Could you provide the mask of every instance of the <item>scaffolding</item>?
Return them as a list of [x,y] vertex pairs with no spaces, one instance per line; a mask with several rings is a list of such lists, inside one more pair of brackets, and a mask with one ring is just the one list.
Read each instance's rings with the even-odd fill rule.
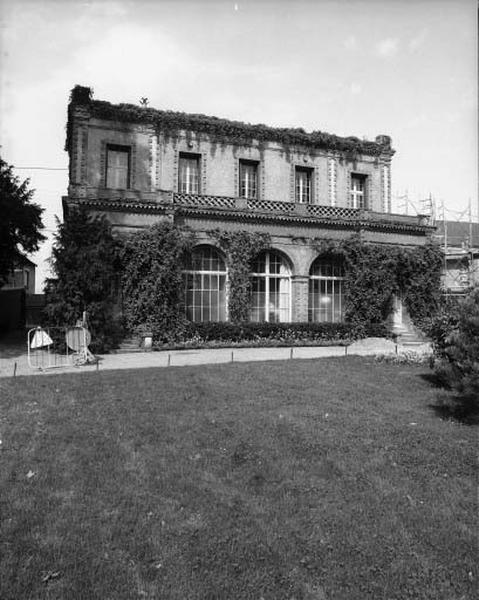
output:
[[428,217],[429,224],[437,227],[433,238],[443,248],[443,282],[445,294],[462,295],[475,283],[479,282],[479,225],[478,221],[473,220],[471,199],[464,211],[457,211],[446,208],[444,201],[440,201],[438,205],[430,192],[428,196],[412,201],[407,189],[403,194],[396,195],[396,203],[398,211],[403,214],[420,215]]
[[[446,294],[463,294],[479,280],[479,223],[473,220],[471,201],[469,200],[468,208],[462,211],[454,211],[445,207],[444,202],[440,203],[440,220],[436,221],[437,228],[436,239],[443,249],[444,261],[444,286]],[[450,215],[454,215],[456,219],[446,218]]]
[[407,189],[403,194],[396,194],[396,204],[398,212],[402,214],[427,217],[430,225],[434,225],[436,216],[435,202],[431,193],[427,197],[412,201],[411,197]]

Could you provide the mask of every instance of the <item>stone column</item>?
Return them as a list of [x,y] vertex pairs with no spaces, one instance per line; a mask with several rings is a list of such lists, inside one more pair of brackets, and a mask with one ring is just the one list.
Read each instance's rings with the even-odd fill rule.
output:
[[308,300],[309,280],[308,276],[300,275],[296,275],[291,277],[292,287],[292,292],[291,296],[292,300],[292,322],[304,322],[308,321]]

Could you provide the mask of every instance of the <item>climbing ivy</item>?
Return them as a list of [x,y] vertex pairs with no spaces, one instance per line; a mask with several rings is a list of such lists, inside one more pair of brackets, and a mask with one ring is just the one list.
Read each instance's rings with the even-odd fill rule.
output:
[[209,116],[172,111],[165,111],[124,103],[115,105],[105,101],[92,100],[92,92],[90,88],[76,85],[72,90],[70,106],[75,104],[88,106],[92,115],[97,118],[124,122],[141,123],[151,125],[158,131],[172,137],[177,137],[181,131],[192,131],[202,134],[206,134],[212,143],[219,143],[222,147],[226,143],[242,145],[250,145],[254,139],[261,145],[268,141],[280,143],[287,149],[293,146],[300,146],[310,149],[318,148],[340,152],[350,161],[362,154],[378,156],[385,151],[391,151],[389,138],[385,137],[378,142],[362,140],[356,137],[342,137],[321,131],[314,131],[308,134],[303,128],[276,128],[261,124],[252,124]]
[[251,268],[253,259],[262,251],[270,247],[270,238],[269,234],[244,231],[233,232],[214,230],[209,233],[217,242],[220,247],[225,253],[229,279],[229,292],[228,296],[229,316],[230,322],[239,323],[249,321],[251,301]]
[[391,311],[394,294],[400,293],[412,319],[418,326],[437,309],[440,301],[440,286],[442,255],[438,246],[432,243],[422,246],[409,248],[368,243],[361,241],[359,234],[340,241],[314,239],[312,242],[319,255],[339,256],[343,259],[345,268],[345,290],[346,304],[345,313],[346,321],[354,324],[379,323],[386,320]]
[[168,222],[162,222],[129,237],[124,241],[122,286],[123,298],[123,313],[128,330],[139,333],[149,330],[156,340],[173,341],[180,331],[186,320],[179,308],[183,302],[182,294],[183,288],[182,270],[186,253],[190,251],[193,243],[193,234],[185,228],[178,227]]

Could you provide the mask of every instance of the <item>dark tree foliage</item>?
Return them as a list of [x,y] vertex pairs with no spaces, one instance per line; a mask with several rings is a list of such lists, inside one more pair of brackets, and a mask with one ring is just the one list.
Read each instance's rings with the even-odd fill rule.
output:
[[466,298],[447,310],[439,317],[440,321],[430,330],[435,337],[437,359],[434,366],[436,374],[441,382],[453,392],[454,411],[463,415],[479,412],[479,285],[472,289]]
[[193,235],[189,231],[178,227],[168,222],[161,222],[128,238],[125,243],[122,261],[123,265],[122,287],[123,291],[123,311],[127,328],[131,331],[139,333],[143,330],[149,330],[155,339],[161,341],[173,341],[179,335],[186,320],[181,309],[183,301],[183,282],[182,271],[186,254],[192,247]]
[[0,157],[0,287],[5,283],[14,267],[16,261],[26,254],[38,250],[39,244],[45,239],[40,230],[44,227],[41,220],[42,208],[37,204],[31,202],[35,190],[28,189],[29,183],[28,178],[22,182],[13,173],[12,167]]
[[57,326],[72,326],[82,317],[82,312],[87,311],[88,326],[92,335],[91,350],[96,351],[105,351],[115,346],[121,335],[119,318],[115,316],[115,304],[118,300],[115,286],[120,268],[119,254],[120,244],[112,237],[109,222],[103,217],[92,218],[84,210],[78,209],[69,212],[63,223],[58,222],[58,230],[52,252],[51,263],[55,277],[47,280],[45,288],[46,300],[45,312],[47,324]]

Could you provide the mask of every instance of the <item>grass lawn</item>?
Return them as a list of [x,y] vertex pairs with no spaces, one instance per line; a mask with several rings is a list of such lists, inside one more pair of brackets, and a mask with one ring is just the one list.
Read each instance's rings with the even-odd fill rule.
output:
[[368,358],[328,359],[40,376],[0,380],[0,596],[2,600],[39,599],[174,599],[335,600],[394,599],[469,600],[477,597],[476,427],[441,420],[431,408],[436,392],[423,376],[428,367],[379,364]]

